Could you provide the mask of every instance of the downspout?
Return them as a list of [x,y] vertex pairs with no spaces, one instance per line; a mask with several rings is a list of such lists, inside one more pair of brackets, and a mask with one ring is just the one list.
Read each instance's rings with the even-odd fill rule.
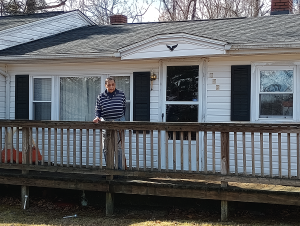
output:
[[7,65],[5,65],[5,71],[4,71],[0,69],[0,74],[5,77],[6,85],[5,84],[6,90],[6,100],[5,98],[6,111],[5,118],[8,119],[10,118],[10,91],[11,77],[7,72]]

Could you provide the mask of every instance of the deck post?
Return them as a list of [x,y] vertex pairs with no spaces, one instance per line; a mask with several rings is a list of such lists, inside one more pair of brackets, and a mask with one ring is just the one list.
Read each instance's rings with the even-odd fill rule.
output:
[[[227,175],[229,172],[229,132],[221,132],[221,174],[223,175]],[[221,221],[227,221],[228,219],[228,201],[224,200],[221,200]],[[228,182],[224,181],[221,181],[221,187],[224,188],[228,186]]]
[[114,212],[114,194],[109,192],[107,192],[106,195],[106,216],[112,216]]
[[[22,164],[27,165],[29,162],[29,152],[31,151],[30,142],[30,137],[29,128],[27,127],[23,127],[22,130]],[[21,188],[21,194],[22,206],[21,208],[25,210],[26,209],[29,207],[29,187],[24,185],[22,185]],[[27,170],[22,170],[22,174],[27,174],[30,172]]]
[[[115,133],[114,130],[106,130],[106,135],[105,133],[106,139],[105,138],[106,154],[106,168],[109,169],[114,169],[114,158],[115,140],[115,136],[114,138]],[[114,194],[110,192],[106,192],[106,216],[112,216],[114,211]],[[113,180],[113,175],[109,175],[105,177],[107,181]]]

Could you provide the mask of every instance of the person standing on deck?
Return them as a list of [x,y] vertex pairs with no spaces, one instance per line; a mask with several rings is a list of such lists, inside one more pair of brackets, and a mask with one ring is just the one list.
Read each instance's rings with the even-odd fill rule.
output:
[[[105,81],[105,85],[106,89],[104,92],[99,94],[96,101],[95,112],[95,118],[92,122],[97,123],[100,121],[125,121],[126,99],[124,92],[120,90],[116,89],[115,79],[109,76]],[[122,155],[121,138],[118,132],[118,169],[122,169]],[[103,134],[104,149],[103,150],[105,159],[106,161],[107,141],[108,131],[104,131]]]

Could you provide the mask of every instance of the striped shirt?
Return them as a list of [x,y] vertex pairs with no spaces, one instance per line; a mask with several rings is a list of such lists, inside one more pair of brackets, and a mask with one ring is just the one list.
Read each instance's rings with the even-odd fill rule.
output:
[[107,92],[107,90],[106,90],[102,93],[99,94],[97,98],[95,110],[95,116],[101,118],[101,117],[105,120],[112,120],[120,118],[125,115],[126,105],[126,98],[124,92],[120,90],[114,89],[116,90],[112,93]]

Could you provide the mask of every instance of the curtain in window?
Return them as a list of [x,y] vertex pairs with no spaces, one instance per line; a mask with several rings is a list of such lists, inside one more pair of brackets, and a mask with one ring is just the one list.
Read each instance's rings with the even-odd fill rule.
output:
[[101,77],[87,77],[83,78],[77,77],[67,77],[60,79],[60,120],[75,121],[92,121],[94,117],[94,113],[97,95],[101,92]]

